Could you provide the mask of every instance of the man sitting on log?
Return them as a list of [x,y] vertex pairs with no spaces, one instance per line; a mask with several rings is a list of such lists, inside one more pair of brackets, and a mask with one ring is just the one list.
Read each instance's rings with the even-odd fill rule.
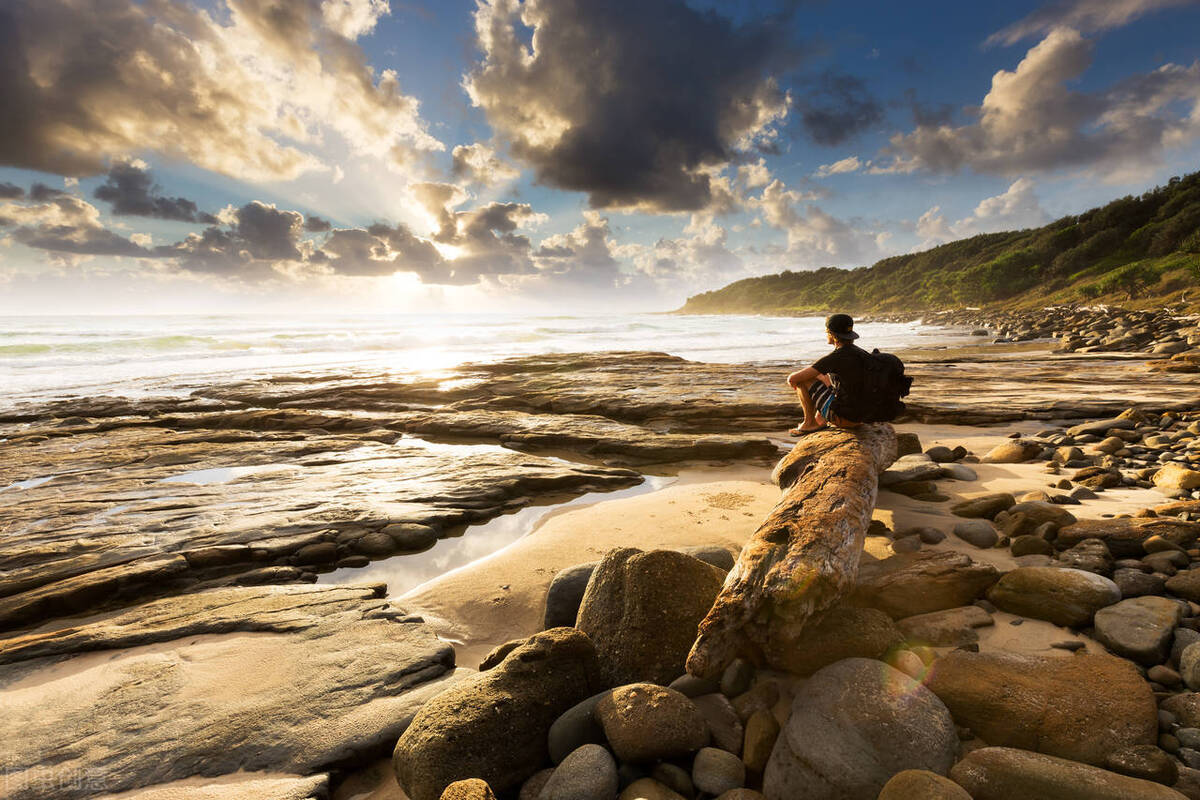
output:
[[855,427],[861,423],[839,416],[832,408],[840,386],[843,394],[847,388],[862,385],[865,353],[853,343],[859,336],[853,330],[853,320],[848,314],[832,314],[826,321],[827,340],[836,348],[812,365],[789,375],[786,382],[797,392],[805,416],[801,425],[788,431],[792,436],[800,436],[826,428],[828,423],[838,427]]

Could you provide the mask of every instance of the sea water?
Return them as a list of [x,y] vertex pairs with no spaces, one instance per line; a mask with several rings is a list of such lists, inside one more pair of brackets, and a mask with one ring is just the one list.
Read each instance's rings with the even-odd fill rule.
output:
[[[217,383],[279,375],[362,374],[396,375],[438,372],[466,362],[492,361],[521,355],[616,350],[649,350],[707,362],[783,361],[803,365],[827,351],[822,319],[757,316],[691,316],[656,314],[607,314],[536,316],[512,314],[402,314],[298,316],[234,315],[129,316],[0,316],[0,408],[73,396],[137,396],[182,394]],[[863,344],[894,351],[952,337],[952,332],[915,323],[865,323],[857,326]]]

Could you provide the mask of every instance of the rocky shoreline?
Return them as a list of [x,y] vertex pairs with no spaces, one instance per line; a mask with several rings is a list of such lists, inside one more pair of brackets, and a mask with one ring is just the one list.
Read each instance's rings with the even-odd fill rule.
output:
[[[510,646],[478,674],[458,664],[446,622],[426,610],[437,587],[397,600],[380,587],[311,585],[318,574],[422,551],[474,524],[528,505],[633,485],[646,473],[705,463],[757,465],[764,475],[787,441],[777,433],[795,422],[795,405],[781,383],[786,364],[712,365],[649,352],[534,357],[462,368],[423,382],[354,375],[260,381],[207,388],[192,398],[65,400],[51,408],[12,410],[0,422],[0,485],[10,501],[0,510],[0,693],[14,710],[0,724],[11,741],[3,797],[59,796],[200,797],[219,785],[225,797],[348,797],[335,778],[390,751],[412,719],[488,676],[534,671],[564,648],[581,671],[569,694],[575,704],[625,685],[639,709],[684,670],[617,673],[588,665],[614,651],[597,627]],[[814,673],[842,664],[826,681],[740,666],[747,683],[679,689],[710,727],[705,742],[648,768],[645,757],[623,758],[611,736],[538,760],[531,775],[554,766],[612,764],[619,793],[642,781],[629,797],[689,797],[724,787],[692,773],[733,775],[733,751],[763,754],[763,731],[789,729],[793,696],[813,685],[811,705],[851,684],[867,692],[862,676],[887,661],[904,696],[929,691],[950,716],[954,755],[960,774],[1055,773],[1053,763],[959,745],[977,740],[1062,758],[1064,753],[984,734],[930,685],[927,666],[941,664],[988,619],[1004,619],[994,588],[1019,569],[1106,570],[1120,592],[1121,620],[1157,598],[1180,607],[1170,634],[1182,643],[1200,606],[1178,606],[1169,582],[1191,571],[1197,493],[1185,474],[1195,463],[1197,379],[1186,372],[1150,372],[1145,358],[1116,361],[1101,353],[1001,352],[960,358],[934,351],[905,357],[918,381],[907,429],[934,432],[947,425],[1017,423],[1026,427],[1007,446],[1014,469],[1041,474],[1044,496],[992,500],[987,514],[953,519],[991,526],[995,540],[982,550],[947,524],[932,532],[899,521],[903,515],[940,514],[996,482],[1003,459],[982,449],[979,464],[952,444],[906,455],[881,480],[880,508],[889,522],[872,526],[856,592],[952,598],[955,605],[917,610],[886,607],[829,620]],[[730,549],[657,556],[652,520],[634,518],[627,541],[655,558],[689,559],[650,573],[689,576],[687,587],[651,586],[657,608],[722,581]],[[555,576],[530,563],[527,576],[510,571],[497,589],[477,587],[478,602],[448,594],[436,613],[504,619],[483,609],[521,591],[539,607],[533,627],[513,621],[510,636],[537,638]],[[1080,539],[1059,515],[1129,492],[1153,492],[1161,499]],[[1163,708],[1188,692],[1187,669],[1170,647],[1156,664],[1124,660]],[[712,514],[697,518],[689,545],[707,545],[718,532],[743,540],[760,520],[734,512],[722,494],[700,494]],[[1191,776],[1189,719],[1177,716],[1154,744]],[[1113,640],[1099,607],[1074,639],[1098,659]],[[573,573],[577,599],[615,553],[601,550]],[[1031,431],[1026,421],[1103,417],[1085,430],[1059,423]],[[740,717],[742,695],[774,692],[777,699]],[[741,800],[749,800],[762,775],[743,763]],[[862,626],[871,652],[846,648],[848,626]],[[547,796],[581,796],[566,773]],[[619,629],[624,612],[592,613]],[[942,757],[921,765],[939,774],[950,767]],[[1119,390],[1098,398],[1095,386],[1102,379]],[[1028,613],[1026,632],[1043,623]],[[518,793],[522,781],[494,791]]]

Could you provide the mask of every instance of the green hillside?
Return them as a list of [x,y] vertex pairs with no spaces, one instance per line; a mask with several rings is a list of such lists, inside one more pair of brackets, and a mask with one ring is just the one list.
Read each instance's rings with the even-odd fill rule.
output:
[[[784,273],[740,280],[721,289],[689,297],[681,313],[795,313],[840,310],[860,313],[921,310],[965,306],[1025,307],[1052,304],[1111,302],[1129,306],[1146,306],[1179,301],[1183,291],[1200,286],[1200,172],[1179,178],[1138,197],[1127,196],[1077,216],[1067,216],[1041,228],[975,236],[917,253],[886,258],[869,267],[850,269],[828,267],[812,271]],[[1200,307],[1200,291],[1190,291],[1185,302],[1193,308]]]

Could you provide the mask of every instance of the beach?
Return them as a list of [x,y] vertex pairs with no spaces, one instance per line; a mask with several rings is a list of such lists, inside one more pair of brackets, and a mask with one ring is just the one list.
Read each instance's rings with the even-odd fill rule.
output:
[[[689,337],[686,357],[668,348],[569,350],[565,339],[507,359],[442,351],[437,368],[399,370],[376,361],[316,365],[328,352],[304,354],[284,372],[259,359],[219,379],[190,363],[170,376],[157,375],[128,394],[46,396],[47,362],[26,368],[21,400],[0,411],[0,564],[0,693],[15,711],[1,723],[12,742],[4,797],[32,797],[51,784],[65,797],[320,796],[378,800],[403,797],[383,759],[430,697],[471,677],[494,648],[542,631],[555,577],[618,548],[724,551],[730,564],[781,499],[770,470],[791,447],[797,408],[782,378],[824,349],[818,340],[794,359],[748,359],[779,320],[732,321],[731,335],[751,337],[718,360],[701,346],[721,320],[652,321]],[[964,327],[882,322],[871,344],[900,351],[915,379],[907,417],[895,425],[910,454],[883,477],[864,546],[864,565],[914,552],[959,554],[1002,575],[1033,563],[1009,546],[1026,528],[1000,520],[995,541],[984,547],[954,533],[965,518],[951,510],[964,501],[1003,494],[1048,504],[1081,468],[1043,458],[1072,425],[1142,409],[1146,442],[1196,410],[1200,384],[1193,372],[1152,368],[1168,359],[1149,350],[1065,352],[1052,339],[995,342]],[[1086,652],[1105,654],[1105,645],[1047,620],[994,608],[971,642],[979,652],[1069,658],[1074,650],[1055,646],[1071,638]],[[1117,484],[1059,506],[1078,520],[1112,520],[1190,496],[1137,476],[1134,462],[1149,456],[1128,450]],[[964,450],[947,468],[914,465],[913,458],[937,448]],[[1188,435],[1149,451],[1195,465]],[[1013,442],[1036,442],[1025,458],[994,461],[988,453]],[[1104,459],[1082,435],[1088,465]],[[103,370],[89,379],[98,387],[116,376]],[[918,466],[925,478],[894,477]]]

